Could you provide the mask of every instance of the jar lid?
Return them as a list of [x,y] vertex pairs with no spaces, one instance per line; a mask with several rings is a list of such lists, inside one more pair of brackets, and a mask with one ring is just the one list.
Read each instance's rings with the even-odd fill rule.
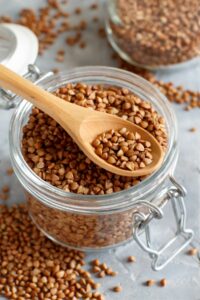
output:
[[38,40],[34,33],[29,29],[23,26],[15,24],[11,24],[4,23],[0,25],[0,63],[4,65],[19,74],[24,75],[28,70],[27,68],[29,64],[34,64],[38,54]]

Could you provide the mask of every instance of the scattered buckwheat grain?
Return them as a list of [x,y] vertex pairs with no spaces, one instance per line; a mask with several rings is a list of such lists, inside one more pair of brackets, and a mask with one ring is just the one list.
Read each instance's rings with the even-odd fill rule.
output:
[[80,7],[77,7],[77,9],[76,7],[74,11],[76,15],[77,13],[78,15],[82,13],[82,9]]
[[119,285],[114,287],[111,289],[115,292],[117,292],[117,293],[122,291],[122,287]]
[[187,254],[191,256],[194,256],[198,253],[198,249],[196,248],[192,248],[188,250]]
[[145,285],[149,287],[154,285],[155,284],[155,280],[151,279],[149,280],[147,280],[145,284]]
[[9,176],[13,175],[14,171],[13,168],[8,168],[6,171],[7,175]]
[[4,185],[2,188],[2,192],[4,193],[8,193],[10,190],[10,189],[8,185]]
[[94,3],[90,5],[90,9],[92,10],[96,10],[98,8],[98,4],[96,3]]
[[106,33],[104,28],[102,27],[101,26],[98,30],[98,34],[101,38],[105,38],[106,37]]
[[135,256],[129,256],[127,260],[129,262],[136,262],[136,260]]
[[57,74],[61,71],[57,68],[53,68],[52,70],[54,74]]
[[165,287],[167,284],[167,280],[165,279],[161,279],[159,284],[160,284],[161,287]]
[[188,130],[191,132],[196,132],[197,130],[197,128],[193,127]]

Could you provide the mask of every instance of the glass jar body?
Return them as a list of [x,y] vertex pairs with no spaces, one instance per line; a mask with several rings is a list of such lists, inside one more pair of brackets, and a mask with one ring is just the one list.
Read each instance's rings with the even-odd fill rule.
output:
[[91,215],[86,213],[81,214],[65,211],[47,206],[29,193],[26,193],[26,198],[28,202],[28,206],[31,217],[34,222],[44,234],[48,236],[49,238],[62,245],[81,250],[92,250],[113,247],[125,243],[133,238],[133,217],[134,209],[129,209],[122,212],[103,214],[95,213]]
[[127,1],[119,0],[110,0],[106,2],[107,8],[107,14],[106,27],[109,40],[111,44],[121,57],[130,63],[148,69],[164,69],[184,67],[189,63],[199,61],[200,39],[200,29],[199,18],[200,10],[198,0],[186,1],[184,5],[182,1],[172,1],[168,0],[164,2],[160,1],[145,1],[131,0]]
[[34,173],[27,164],[24,159],[21,150],[21,143],[23,127],[27,122],[28,117],[32,109],[32,105],[24,101],[22,101],[16,110],[13,116],[10,127],[10,154],[13,167],[18,178],[25,190],[30,214],[36,225],[50,238],[63,245],[85,250],[98,249],[117,246],[132,239],[137,223],[134,217],[136,214],[141,213],[147,216],[151,214],[148,208],[142,204],[145,201],[149,203],[154,203],[159,207],[163,205],[163,199],[167,198],[167,180],[169,176],[174,170],[177,158],[176,125],[176,121],[166,98],[150,84],[143,79],[130,73],[113,68],[101,67],[87,67],[83,68],[79,68],[69,72],[51,76],[41,81],[39,84],[49,91],[53,91],[67,83],[77,82],[107,84],[127,88],[133,91],[138,96],[151,102],[154,107],[164,118],[166,122],[166,128],[168,132],[168,147],[163,164],[155,173],[136,186],[124,191],[103,196],[81,195],[63,191],[45,182]]
[[[60,209],[47,205],[34,196],[29,192],[25,192],[29,213],[33,221],[42,232],[52,240],[61,245],[80,250],[89,251],[101,250],[107,248],[113,248],[129,242],[134,239],[134,232],[137,227],[137,220],[135,217],[138,213],[145,214],[148,216],[149,212],[147,208],[142,203],[144,199],[142,195],[138,201],[133,204],[131,208],[129,207],[116,211],[111,209],[108,211],[99,213],[97,210],[91,214],[87,212],[82,213],[74,211],[68,211]],[[166,182],[161,184],[151,196],[152,197],[151,202],[159,207],[163,207],[163,200],[165,203],[169,200],[166,199],[167,179]],[[151,195],[147,195],[147,199]],[[172,168],[170,173],[173,172]]]

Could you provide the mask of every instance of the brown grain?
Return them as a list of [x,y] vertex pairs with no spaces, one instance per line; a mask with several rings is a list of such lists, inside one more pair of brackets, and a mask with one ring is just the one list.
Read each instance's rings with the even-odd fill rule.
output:
[[53,68],[52,71],[54,74],[58,74],[60,72],[59,68]]
[[167,281],[164,277],[163,279],[161,279],[159,284],[160,284],[161,287],[165,287],[167,285]]
[[128,262],[136,262],[136,260],[135,256],[129,256],[127,259]]
[[79,42],[81,38],[81,33],[78,31],[75,35],[71,36],[68,36],[66,40],[67,45],[69,46],[73,46]]
[[99,266],[100,265],[100,261],[97,259],[95,259],[90,263],[94,266]]
[[96,3],[92,3],[90,6],[91,11],[92,10],[96,10],[98,8],[98,4]]
[[187,254],[191,256],[194,256],[198,253],[198,249],[196,248],[192,248],[188,250]]
[[78,8],[75,8],[74,13],[78,15],[82,13],[82,9],[80,7],[76,7]]
[[154,285],[155,284],[155,280],[151,279],[149,280],[147,280],[145,284],[145,285],[149,287]]
[[4,185],[2,188],[2,192],[4,193],[8,193],[10,190],[10,189],[8,185]]
[[191,132],[196,132],[197,130],[197,128],[193,127],[188,130]]
[[81,41],[79,45],[80,48],[82,49],[86,48],[86,43],[87,42]]
[[14,175],[13,174],[14,172],[13,167],[12,169],[11,167],[7,169],[6,172],[8,176]]
[[98,275],[99,279],[100,278],[106,277],[104,276],[106,275],[104,271],[100,271]]
[[101,26],[98,30],[98,33],[99,37],[104,38],[106,38],[106,33],[104,28],[102,27]]
[[120,285],[113,287],[112,291],[113,290],[114,292],[118,292],[117,293],[122,291],[122,287]]

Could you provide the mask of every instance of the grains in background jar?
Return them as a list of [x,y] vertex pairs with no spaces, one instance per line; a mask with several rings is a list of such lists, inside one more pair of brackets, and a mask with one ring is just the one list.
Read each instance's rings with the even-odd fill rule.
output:
[[[199,19],[200,9],[198,0],[171,1],[171,0],[162,1],[157,3],[153,0],[147,0],[143,1],[135,0],[128,0],[126,1],[120,0],[115,1],[117,18],[114,13],[110,17],[110,24],[112,31],[112,37],[114,41],[122,51],[128,55],[131,61],[144,66],[153,67],[181,63],[199,55],[200,43],[200,26]],[[119,17],[120,21],[115,22]]]
[[122,128],[118,130],[110,130],[97,136],[92,143],[96,154],[108,163],[120,168],[132,171],[137,170],[143,168],[152,163],[153,157],[151,153],[151,143],[142,139],[139,133],[135,132],[135,133],[128,131],[127,128]]

